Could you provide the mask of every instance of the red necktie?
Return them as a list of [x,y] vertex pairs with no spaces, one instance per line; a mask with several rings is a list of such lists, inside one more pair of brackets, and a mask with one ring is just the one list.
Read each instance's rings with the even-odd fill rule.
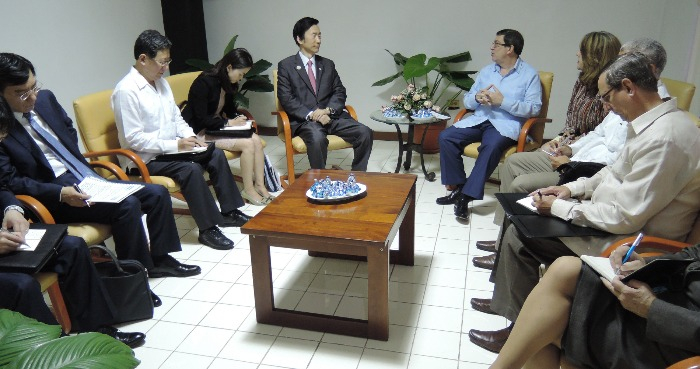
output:
[[310,59],[307,63],[307,71],[312,88],[313,88],[314,94],[316,94],[316,81],[315,76],[313,72],[312,67],[313,64],[311,60]]

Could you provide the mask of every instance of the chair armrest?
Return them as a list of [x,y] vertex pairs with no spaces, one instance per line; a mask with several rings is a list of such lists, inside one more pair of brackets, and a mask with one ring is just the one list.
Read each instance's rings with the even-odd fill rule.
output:
[[149,172],[144,161],[137,154],[130,150],[126,149],[109,149],[111,150],[93,151],[83,153],[83,156],[87,158],[94,158],[102,156],[109,156],[114,155],[119,156],[119,155],[127,157],[130,161],[134,163],[142,178],[145,183],[152,183]]
[[43,204],[33,197],[26,195],[14,195],[20,202],[24,208],[32,212],[35,216],[41,223],[48,224],[55,224],[55,220],[48,210]]
[[252,120],[252,126],[257,134],[258,128],[257,123],[252,115],[249,111],[245,109],[240,108],[236,110],[239,112],[237,113],[239,113],[246,116],[248,120]]
[[[689,244],[658,237],[650,236],[645,236],[638,247],[640,249],[661,250],[670,253],[675,253],[688,246]],[[632,244],[636,238],[636,236],[628,237],[620,240],[611,245],[602,252],[600,256],[609,257],[612,252],[618,247]]]
[[456,114],[454,119],[453,122],[455,123],[459,121],[468,113],[473,113],[473,110],[467,109],[462,109]]
[[348,105],[346,105],[345,108],[346,112],[347,110],[348,112],[354,120],[358,121],[358,118],[355,110],[352,106]]
[[100,168],[104,169],[108,171],[114,175],[117,179],[126,181],[130,180],[127,174],[117,165],[108,161],[104,161],[98,160],[89,162],[90,166],[94,168]]
[[681,361],[674,364],[668,367],[667,369],[699,369],[700,367],[700,356],[696,356]]
[[[525,149],[525,147],[529,133],[536,125],[541,124],[552,122],[552,119],[546,118],[539,118],[535,117],[527,119],[521,128],[518,138],[518,140],[516,152],[523,152]],[[542,144],[542,142],[539,142],[540,147]]]

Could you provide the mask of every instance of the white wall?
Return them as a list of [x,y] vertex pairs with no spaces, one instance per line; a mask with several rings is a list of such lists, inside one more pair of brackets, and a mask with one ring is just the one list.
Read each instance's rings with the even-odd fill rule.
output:
[[[371,83],[395,72],[395,68],[385,48],[408,55],[424,52],[431,56],[445,56],[468,49],[474,60],[465,65],[464,69],[477,70],[489,61],[489,45],[498,29],[509,27],[521,30],[526,40],[523,58],[538,69],[553,71],[555,76],[550,112],[555,122],[547,127],[550,136],[560,129],[576,75],[575,55],[581,36],[593,30],[608,30],[624,41],[645,35],[660,40],[669,51],[669,62],[664,75],[671,78],[697,80],[697,61],[696,32],[700,7],[697,0],[590,0],[586,1],[558,0],[479,2],[471,0],[446,0],[430,3],[421,0],[347,1],[203,0],[210,58],[217,61],[231,36],[239,34],[237,46],[248,48],[256,59],[264,58],[274,64],[297,51],[291,35],[293,22],[306,15],[318,17],[323,34],[322,55],[334,59],[348,91],[349,101],[357,109],[362,121],[376,130],[392,131],[391,127],[371,121],[368,115],[401,89],[398,81],[394,86],[371,87]],[[137,0],[2,0],[4,20],[0,25],[0,50],[18,53],[30,59],[36,65],[38,77],[45,87],[53,90],[69,115],[73,116],[72,101],[79,96],[113,87],[133,63],[132,50],[134,40],[141,31],[148,28],[163,30],[160,2]],[[252,112],[261,124],[274,126],[272,94],[252,94]],[[696,97],[692,111],[700,114],[700,103]]]
[[140,32],[150,28],[164,32],[160,1],[126,0],[113,1],[101,0],[3,0],[2,5],[3,19],[0,23],[0,51],[17,53],[27,58],[34,64],[38,79],[45,88],[52,90],[70,117],[74,117],[72,101],[80,96],[107,89],[112,89],[134,63],[133,52],[134,42]]
[[[514,28],[523,33],[525,40],[523,58],[537,69],[555,72],[550,114],[555,121],[546,128],[550,137],[562,128],[566,109],[577,73],[575,66],[579,41],[585,33],[596,30],[606,30],[616,35],[622,42],[644,36],[655,38],[667,47],[670,57],[664,76],[684,80],[688,77],[697,21],[700,7],[697,0],[590,0],[586,1],[558,0],[480,2],[471,0],[445,0],[438,2],[427,2],[423,0],[380,1],[372,0],[281,1],[269,0],[203,0],[210,60],[217,61],[231,36],[239,34],[237,46],[247,48],[255,59],[266,59],[274,64],[297,51],[291,35],[293,24],[304,15],[319,19],[323,37],[320,54],[334,60],[348,92],[348,102],[356,108],[362,122],[376,130],[390,131],[394,128],[370,120],[369,114],[387,102],[389,96],[402,89],[401,82],[383,87],[371,87],[372,83],[397,71],[385,48],[408,56],[422,52],[430,56],[446,56],[466,50],[471,52],[473,60],[465,66],[465,70],[477,70],[490,61],[489,46],[497,31],[503,28]],[[275,122],[268,112],[274,109],[272,94],[253,94],[251,111],[260,124],[274,126]],[[700,110],[700,104],[694,104],[696,115]]]

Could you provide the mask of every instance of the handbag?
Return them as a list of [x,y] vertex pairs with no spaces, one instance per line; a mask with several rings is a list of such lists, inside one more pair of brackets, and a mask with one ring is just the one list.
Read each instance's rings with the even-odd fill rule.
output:
[[215,143],[209,143],[206,150],[194,151],[190,151],[174,153],[164,154],[159,155],[152,159],[152,161],[168,162],[175,161],[187,161],[202,164],[208,163],[211,159],[215,147]]
[[588,178],[594,175],[604,167],[607,165],[594,162],[586,162],[572,161],[561,165],[556,169],[560,174],[560,178],[557,186],[572,182],[582,177],[586,177]]
[[147,275],[146,268],[137,260],[118,260],[115,254],[104,246],[94,245],[89,249],[101,249],[113,260],[95,263],[98,274],[115,307],[115,317],[113,324],[152,318],[154,307]]
[[266,189],[271,192],[276,192],[282,190],[282,188],[280,176],[276,169],[270,160],[267,154],[265,154],[264,167],[264,178]]

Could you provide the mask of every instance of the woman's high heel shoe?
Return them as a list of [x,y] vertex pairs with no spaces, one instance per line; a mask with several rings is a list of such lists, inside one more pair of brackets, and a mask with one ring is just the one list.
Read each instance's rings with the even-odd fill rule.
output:
[[243,191],[241,191],[241,196],[248,202],[253,205],[259,206],[263,206],[267,204],[268,203],[264,201],[266,200],[264,197],[262,202],[254,199],[247,194],[247,192]]

